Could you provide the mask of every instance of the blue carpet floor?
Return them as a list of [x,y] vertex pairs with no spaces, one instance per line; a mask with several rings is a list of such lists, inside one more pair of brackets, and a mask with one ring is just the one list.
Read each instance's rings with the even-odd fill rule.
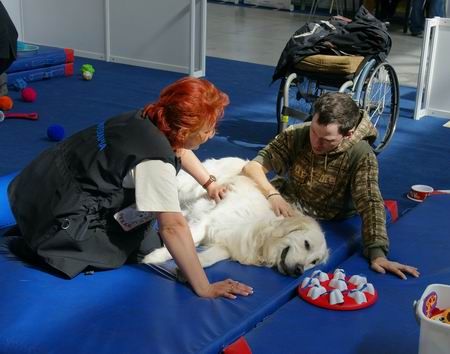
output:
[[[103,120],[115,114],[140,107],[156,98],[163,87],[182,76],[181,74],[105,62],[76,58],[75,76],[36,82],[31,85],[38,93],[38,99],[33,103],[21,102],[19,92],[10,91],[10,96],[16,101],[12,112],[39,112],[39,121],[8,119],[0,123],[0,175],[20,170],[42,150],[55,143],[48,140],[46,134],[47,127],[52,124],[59,124],[63,126],[67,135]],[[201,147],[198,153],[200,158],[232,156],[251,158],[276,134],[275,104],[278,83],[270,85],[273,67],[208,57],[207,62],[207,77],[230,96],[231,103],[227,110],[216,137]],[[394,137],[388,148],[379,156],[380,170],[380,185],[384,198],[398,200],[401,214],[417,204],[404,197],[412,184],[428,184],[436,188],[450,189],[450,129],[441,127],[447,120],[429,117],[417,121],[413,120],[415,89],[402,87],[400,104],[401,108],[400,117]],[[84,81],[79,74],[79,68],[86,63],[91,63],[96,70],[92,81]]]

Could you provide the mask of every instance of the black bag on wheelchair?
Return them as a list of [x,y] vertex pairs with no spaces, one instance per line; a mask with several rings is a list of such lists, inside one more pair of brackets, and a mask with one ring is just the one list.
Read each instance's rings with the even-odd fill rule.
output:
[[358,55],[363,56],[378,55],[381,61],[386,60],[392,45],[392,41],[385,24],[376,18],[363,6],[361,6],[352,21],[341,17],[334,17],[326,21],[313,22],[307,23],[295,32],[289,40],[284,49],[279,59],[273,75],[273,82],[284,76],[287,72],[305,57],[316,54],[349,55]]

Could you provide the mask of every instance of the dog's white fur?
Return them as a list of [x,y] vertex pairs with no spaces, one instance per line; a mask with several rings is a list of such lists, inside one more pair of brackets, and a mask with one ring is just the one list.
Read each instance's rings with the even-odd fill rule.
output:
[[[227,185],[229,189],[224,199],[217,203],[207,198],[205,191],[190,175],[182,171],[177,176],[181,207],[189,223],[195,244],[206,246],[206,250],[198,254],[202,267],[208,267],[219,261],[230,258],[243,264],[272,267],[276,267],[280,273],[296,276],[318,263],[326,261],[328,252],[324,235],[319,225],[313,218],[304,215],[299,211],[296,216],[287,218],[277,217],[272,210],[270,204],[252,181],[239,173],[247,161],[237,158],[224,158],[217,160],[211,159],[204,162],[204,165],[209,172],[217,177],[218,183]],[[144,258],[143,263],[160,263],[172,258],[166,248],[164,247],[155,250]]]

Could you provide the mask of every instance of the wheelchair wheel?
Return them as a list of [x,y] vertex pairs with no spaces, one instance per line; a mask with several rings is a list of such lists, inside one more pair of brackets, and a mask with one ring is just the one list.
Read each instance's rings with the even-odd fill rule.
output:
[[392,66],[385,61],[377,66],[370,74],[367,84],[364,89],[363,107],[367,112],[372,123],[378,131],[377,138],[372,146],[375,153],[380,153],[387,145],[391,139],[394,133],[399,113],[399,86],[397,76]]
[[288,77],[282,79],[277,97],[277,104],[276,111],[278,126],[278,133],[280,133],[290,125],[300,123],[308,119],[313,109],[313,105],[316,98],[320,96],[321,90],[317,85],[317,82],[306,78],[298,78],[296,74],[292,74]]

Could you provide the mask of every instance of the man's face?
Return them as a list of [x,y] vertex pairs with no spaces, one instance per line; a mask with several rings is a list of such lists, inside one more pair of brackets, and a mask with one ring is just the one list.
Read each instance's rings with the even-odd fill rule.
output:
[[331,123],[327,125],[322,125],[318,123],[318,114],[315,114],[313,117],[310,128],[310,141],[313,153],[319,155],[327,154],[337,148],[344,138],[350,137],[353,131],[352,129],[346,136],[342,135],[339,131],[339,125],[336,123]]

